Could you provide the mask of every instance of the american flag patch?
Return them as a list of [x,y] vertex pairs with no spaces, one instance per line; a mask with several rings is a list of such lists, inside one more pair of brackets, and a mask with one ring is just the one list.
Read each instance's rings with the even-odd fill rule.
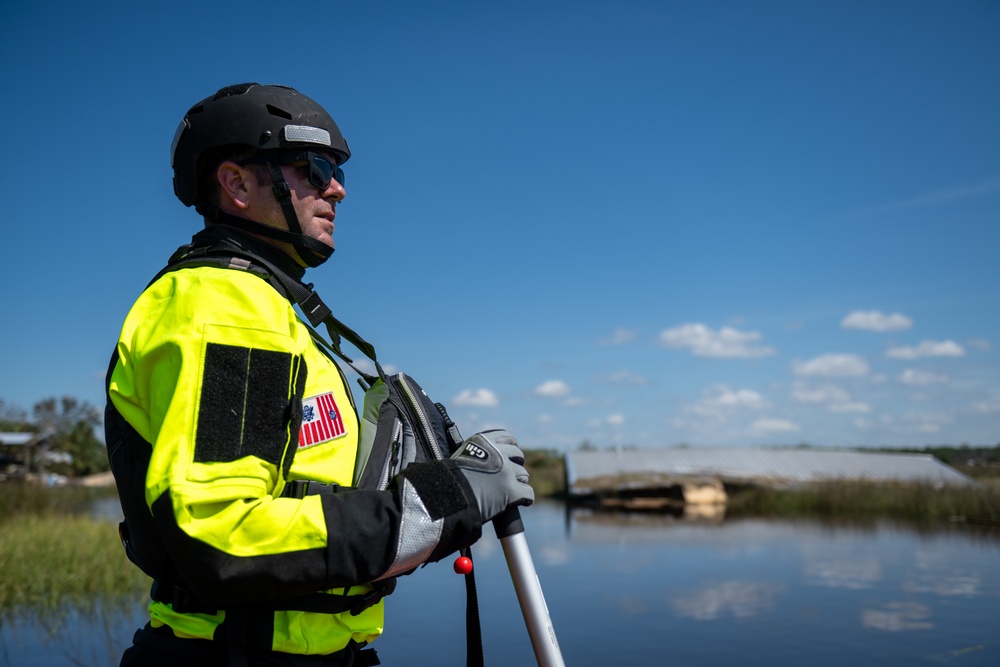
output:
[[303,419],[299,436],[299,448],[305,448],[320,444],[346,435],[346,429],[340,412],[337,406],[332,393],[327,393],[308,398],[303,401]]

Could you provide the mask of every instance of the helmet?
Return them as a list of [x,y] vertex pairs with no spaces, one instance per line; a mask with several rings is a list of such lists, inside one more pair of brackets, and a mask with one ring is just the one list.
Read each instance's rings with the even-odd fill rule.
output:
[[[350,158],[350,150],[338,127],[329,114],[313,100],[290,87],[245,83],[224,88],[190,108],[177,129],[171,148],[171,163],[174,173],[174,192],[185,206],[193,206],[208,219],[291,244],[297,257],[307,266],[317,266],[330,257],[333,248],[303,234],[279,165],[279,153],[291,149],[316,149],[321,147],[334,154],[338,167]],[[272,189],[282,209],[287,225],[286,231],[224,213],[211,202],[205,200],[209,193],[198,190],[205,187],[202,171],[214,168],[210,158],[223,158],[228,147],[235,149],[248,148],[260,150],[271,173]]]
[[226,87],[190,108],[178,128],[171,147],[171,162],[175,195],[187,206],[205,203],[198,200],[206,193],[198,193],[199,170],[213,166],[200,163],[206,152],[229,146],[245,146],[264,151],[279,149],[324,147],[336,156],[339,166],[350,158],[350,149],[333,119],[318,103],[290,87],[248,83]]

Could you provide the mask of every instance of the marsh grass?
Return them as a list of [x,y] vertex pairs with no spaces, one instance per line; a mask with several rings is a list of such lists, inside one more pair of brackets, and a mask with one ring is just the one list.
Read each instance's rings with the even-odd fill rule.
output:
[[133,603],[148,594],[149,581],[126,557],[117,536],[115,522],[92,517],[90,510],[93,501],[107,496],[108,491],[74,488],[49,489],[5,483],[0,488],[0,621],[19,615],[36,615],[57,623],[69,608],[85,613],[103,605],[116,606]]
[[915,485],[851,482],[813,484],[796,489],[778,490],[760,487],[731,490],[727,510],[727,517],[760,516],[794,518],[844,519],[854,521],[892,519],[925,526],[953,523],[970,523],[1000,526],[1000,479],[983,479],[974,487],[935,487],[927,485]]

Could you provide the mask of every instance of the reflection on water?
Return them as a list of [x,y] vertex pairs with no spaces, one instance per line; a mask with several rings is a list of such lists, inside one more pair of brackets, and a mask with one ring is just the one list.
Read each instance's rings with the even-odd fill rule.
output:
[[[855,526],[768,520],[721,521],[720,517],[672,517],[654,514],[620,514],[571,511],[556,503],[541,503],[523,512],[527,538],[567,665],[752,664],[915,664],[1000,665],[1000,530],[968,528],[923,532],[886,524]],[[464,580],[451,573],[450,559],[404,578],[388,603],[386,635],[375,644],[385,665],[465,665]],[[99,610],[70,619],[50,637],[44,625],[22,619],[3,623],[0,665],[113,664],[141,619],[144,606],[139,602],[113,612]],[[532,665],[534,660],[500,545],[489,530],[474,550],[487,665]]]
[[931,621],[931,607],[915,602],[889,602],[879,609],[863,609],[862,614],[863,627],[892,632],[918,630],[930,630],[934,627]]
[[4,618],[0,628],[0,664],[24,667],[50,667],[54,665],[105,666],[118,665],[125,638],[130,639],[145,609],[145,603],[96,601],[86,609],[69,607],[57,612],[27,613],[12,619]]

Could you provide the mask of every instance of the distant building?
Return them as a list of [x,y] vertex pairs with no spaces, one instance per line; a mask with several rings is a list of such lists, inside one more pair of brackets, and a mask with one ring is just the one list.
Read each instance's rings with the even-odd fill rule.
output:
[[929,484],[935,486],[976,484],[973,480],[929,455],[830,449],[790,449],[677,447],[656,449],[570,451],[566,455],[567,491],[571,498],[613,499],[610,503],[653,504],[653,499],[671,499],[676,502],[713,504],[725,501],[724,487],[734,485],[761,485],[786,488],[813,482],[834,481],[875,481]]
[[49,451],[49,442],[52,435],[51,430],[42,433],[22,432],[0,432],[0,479],[20,476],[27,472],[39,472],[47,463],[62,462],[72,462],[72,458],[69,454]]

